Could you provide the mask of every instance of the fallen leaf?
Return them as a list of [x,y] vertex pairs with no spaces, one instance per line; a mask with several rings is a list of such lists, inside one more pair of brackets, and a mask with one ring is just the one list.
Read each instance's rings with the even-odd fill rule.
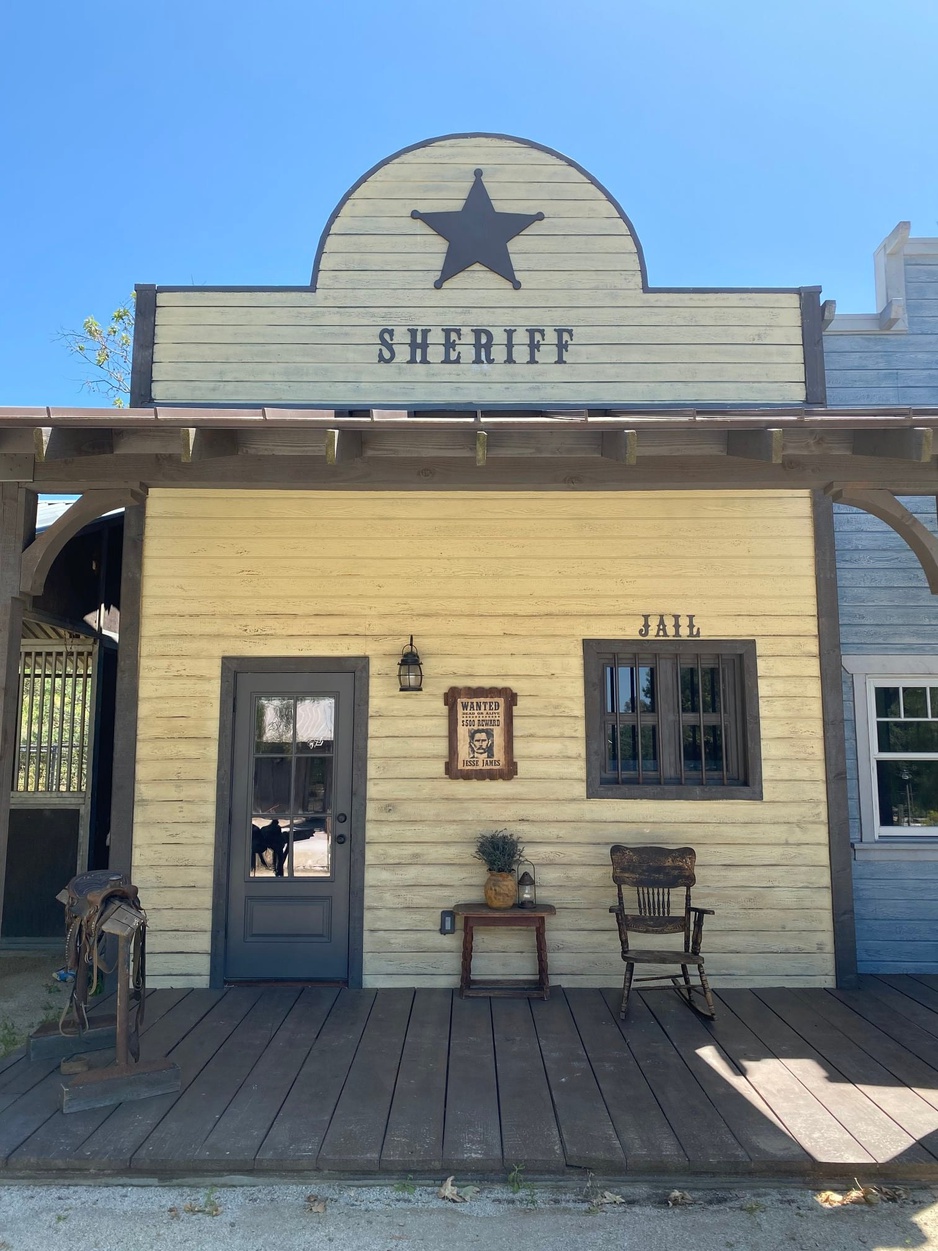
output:
[[890,1202],[897,1202],[906,1197],[908,1192],[900,1187],[889,1187],[872,1185],[862,1186],[856,1181],[854,1188],[842,1193],[829,1190],[819,1192],[815,1196],[817,1202],[826,1207],[838,1207],[862,1203],[873,1206],[883,1201]]
[[171,1219],[180,1219],[180,1213],[178,1207],[172,1205],[168,1210],[168,1214]]
[[454,1176],[450,1176],[446,1179],[438,1190],[438,1197],[444,1200],[457,1203],[462,1202],[467,1202],[480,1192],[478,1187],[474,1186],[456,1187]]
[[600,1204],[619,1205],[626,1203],[623,1196],[617,1193],[608,1191],[603,1191],[596,1201]]
[[305,1209],[308,1213],[317,1214],[325,1214],[327,1205],[326,1200],[315,1194],[306,1195],[305,1204]]
[[693,1204],[695,1201],[691,1195],[684,1191],[678,1190],[674,1190],[667,1196],[667,1202],[668,1206],[681,1206]]

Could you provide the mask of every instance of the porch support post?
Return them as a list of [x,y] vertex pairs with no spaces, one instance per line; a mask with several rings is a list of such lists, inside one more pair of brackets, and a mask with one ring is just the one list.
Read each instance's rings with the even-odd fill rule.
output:
[[19,695],[20,648],[25,601],[20,592],[22,552],[35,524],[35,495],[16,483],[3,481],[0,485],[0,925],[2,920],[9,833],[10,804],[13,781]]
[[820,492],[813,492],[818,629],[826,783],[836,986],[842,990],[857,986],[857,959],[846,768],[845,721],[833,510],[832,499]]
[[131,875],[132,868],[133,829],[139,686],[139,657],[143,543],[145,523],[145,502],[125,508],[120,603],[120,627],[116,681],[113,772],[109,861],[109,868]]

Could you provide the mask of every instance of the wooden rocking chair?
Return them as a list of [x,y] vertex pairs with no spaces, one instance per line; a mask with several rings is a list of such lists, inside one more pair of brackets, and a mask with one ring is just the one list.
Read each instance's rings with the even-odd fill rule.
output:
[[[704,957],[700,954],[704,916],[714,914],[713,910],[691,906],[691,887],[696,884],[695,870],[696,854],[693,848],[635,847],[616,845],[610,848],[613,878],[617,888],[618,904],[608,910],[616,916],[623,960],[626,964],[619,1017],[626,1017],[635,964],[657,964],[680,965],[681,975],[665,973],[642,976],[635,981],[670,981],[687,1004],[701,1015],[713,1019],[715,1014],[712,996],[704,969]],[[630,947],[629,934],[683,934],[682,951]],[[683,913],[671,915],[670,891],[682,887],[685,893]],[[636,912],[627,912],[622,887],[633,888],[637,897]],[[689,967],[696,966],[700,987],[692,985]],[[695,996],[701,996],[706,1006],[699,1006]]]

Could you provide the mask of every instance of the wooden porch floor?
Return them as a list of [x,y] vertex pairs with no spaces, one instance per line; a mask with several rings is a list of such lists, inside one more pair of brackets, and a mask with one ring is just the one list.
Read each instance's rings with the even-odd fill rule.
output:
[[614,1175],[656,1172],[938,1179],[938,977],[864,978],[860,991],[787,990],[727,991],[718,997],[718,1020],[711,1026],[695,1016],[667,989],[635,995],[627,1022],[617,1021],[617,991],[555,990],[549,1003],[511,999],[460,1000],[451,990],[348,991],[275,987],[153,992],[149,1000],[143,1057],[172,1056],[183,1071],[182,1093],[66,1116],[59,1110],[61,1078],[53,1064],[12,1056],[0,1062],[0,1155],[8,1175],[90,1170],[138,1175],[309,1171],[404,1175],[501,1174],[522,1163],[527,1177],[581,1168]]

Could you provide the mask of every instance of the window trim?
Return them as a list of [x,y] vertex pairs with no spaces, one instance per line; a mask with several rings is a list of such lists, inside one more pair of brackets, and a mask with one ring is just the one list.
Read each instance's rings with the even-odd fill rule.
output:
[[[890,758],[890,753],[881,753],[878,747],[877,722],[875,695],[877,687],[910,685],[927,687],[935,685],[934,679],[928,675],[890,674],[869,673],[863,676],[865,684],[870,795],[871,805],[871,829],[874,842],[883,845],[899,842],[928,841],[934,842],[938,837],[938,825],[926,826],[883,826],[879,809],[878,774],[877,765],[879,760]],[[909,759],[938,760],[938,753],[919,753],[909,752],[900,754]]]
[[876,804],[874,796],[875,777],[867,690],[870,681],[917,682],[938,680],[938,658],[928,654],[893,652],[889,653],[848,653],[842,657],[842,668],[852,679],[854,703],[853,719],[856,735],[859,828],[860,839],[852,843],[855,859],[889,856],[894,852],[897,859],[912,855],[917,859],[938,860],[938,838],[931,834],[904,833],[877,837]]
[[[760,724],[756,644],[754,640],[656,640],[636,638],[620,639],[583,639],[586,756],[587,762],[587,798],[606,799],[678,800],[752,800],[761,801],[763,797]],[[602,784],[601,777],[604,743],[602,703],[603,697],[602,655],[617,651],[654,652],[663,655],[677,655],[702,652],[741,656],[743,714],[739,726],[742,751],[745,757],[749,782],[743,786],[712,786],[669,784]]]

